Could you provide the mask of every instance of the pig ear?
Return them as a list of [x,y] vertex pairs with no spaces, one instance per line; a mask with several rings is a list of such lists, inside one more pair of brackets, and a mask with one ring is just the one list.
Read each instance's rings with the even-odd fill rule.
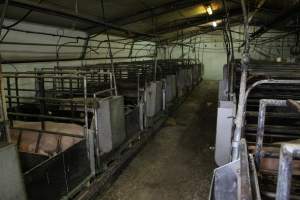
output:
[[51,153],[41,149],[40,151],[39,149],[39,153],[44,155],[52,157],[50,156],[52,156]]
[[34,153],[35,149],[34,145],[31,144],[27,145],[26,144],[22,145],[23,152],[24,151]]

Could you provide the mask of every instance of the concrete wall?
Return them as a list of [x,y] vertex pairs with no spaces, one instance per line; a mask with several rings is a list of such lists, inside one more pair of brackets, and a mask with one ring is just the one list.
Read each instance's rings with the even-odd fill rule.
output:
[[184,46],[183,49],[180,45],[182,42],[181,40],[177,45],[167,47],[167,53],[166,58],[189,58],[198,60],[204,64],[204,79],[217,80],[221,77],[221,73],[222,65],[219,63],[226,63],[226,56],[224,48],[222,36],[214,33],[213,35],[203,35],[187,39],[183,41],[184,44],[191,44],[188,46]]
[[[83,47],[85,40],[80,38],[76,39],[60,37],[60,35],[67,35],[77,37],[86,38],[87,34],[85,32],[69,29],[65,29],[54,27],[30,23],[21,23],[13,28],[34,31],[46,32],[53,35],[44,35],[28,33],[23,33],[11,30],[2,41],[7,42],[37,43],[50,44],[53,46],[44,46],[29,44],[28,45],[4,44],[0,46],[1,55],[3,60],[18,60],[53,59],[57,58],[62,59],[78,58],[82,55]],[[226,54],[224,46],[223,35],[222,31],[217,31],[212,33],[200,35],[179,42],[186,44],[183,48],[183,55],[182,48],[179,43],[166,46],[159,51],[159,58],[182,58],[190,58],[198,60],[204,64],[204,79],[217,80],[221,79],[223,66],[226,62]],[[17,64],[10,64],[2,66],[4,71],[26,70],[33,70],[34,68],[72,65],[81,65],[101,63],[106,63],[110,62],[108,49],[107,36],[102,34],[89,41],[87,47],[86,60],[76,61],[52,62]],[[143,41],[133,43],[132,40],[114,36],[110,36],[113,57],[124,57],[124,59],[119,59],[114,61],[130,61],[148,59],[154,54],[154,43]],[[289,61],[293,60],[289,53],[296,37],[292,35],[284,39],[279,39],[267,44],[259,44],[254,45],[250,52],[252,58],[257,59],[276,60],[277,57],[282,57],[284,61]],[[241,26],[232,27],[235,50],[235,57],[238,58],[242,55],[238,47],[243,43],[243,27]],[[278,33],[273,33],[264,34],[261,41],[265,40],[270,36],[274,36]],[[15,20],[5,20],[5,25],[11,25]],[[1,39],[6,34],[6,30],[2,30]],[[252,27],[251,32],[255,31],[257,27]],[[67,47],[62,44],[69,45],[73,47]]]
[[[2,61],[34,60],[77,59],[81,57],[84,48],[82,46],[86,43],[87,34],[84,32],[70,29],[66,29],[44,25],[22,22],[13,28],[24,30],[29,32],[22,32],[11,30],[7,33],[7,30],[3,30],[1,35],[2,41],[5,43],[0,45],[0,49]],[[85,57],[87,60],[44,62],[3,64],[1,69],[5,72],[13,72],[32,71],[37,68],[51,68],[55,66],[77,66],[101,63],[110,63],[108,48],[107,35],[98,35],[88,42]],[[110,36],[113,57],[124,57],[124,59],[117,59],[113,61],[128,61],[144,59],[152,59],[148,57],[154,54],[154,44],[147,41],[135,42],[131,51],[132,40],[114,36]],[[24,78],[19,80],[18,89],[31,89],[35,88],[35,79]],[[25,96],[35,96],[34,92],[20,92],[20,95]],[[5,19],[5,25],[7,26],[15,22],[14,20]],[[11,89],[15,87],[14,79],[10,79],[10,83]],[[46,33],[49,35],[36,34],[32,32],[41,32]],[[138,56],[146,56],[139,58],[129,59],[126,57],[140,57]],[[71,36],[76,38],[66,38],[60,36]],[[5,81],[3,85],[6,87],[7,82]],[[64,45],[72,45],[71,47],[67,47]],[[11,95],[15,95],[14,90]]]
[[[171,46],[167,48],[167,53],[166,57],[178,58],[182,58],[182,54],[184,58],[195,58],[204,64],[204,79],[213,80],[220,80],[222,77],[222,71],[223,65],[227,62],[227,58],[224,44],[223,35],[222,31],[217,31],[212,33],[208,34],[199,35],[195,37],[184,40],[183,43],[187,44],[191,42],[191,47],[185,46],[183,48],[183,55],[182,52],[182,47],[179,45],[175,46]],[[282,34],[275,31],[270,31],[271,33],[264,34],[259,42],[252,46],[250,50],[250,55],[252,59],[265,60],[275,61],[280,56],[282,61],[290,62],[294,62],[295,58],[290,55],[290,47],[294,45],[295,41],[295,36],[291,35],[283,39],[277,39],[269,43],[262,43],[270,37],[278,36]],[[243,26],[236,26],[231,29],[236,33],[233,33],[234,46],[235,54],[235,58],[240,58],[243,50],[243,48],[239,49],[243,41]],[[253,26],[249,32],[253,32],[258,28]],[[190,50],[194,48],[194,51]]]
[[[2,60],[4,61],[11,60],[24,60],[59,59],[71,59],[75,58],[77,59],[82,55],[83,47],[87,34],[84,32],[70,29],[66,29],[44,25],[22,22],[13,28],[34,32],[44,32],[52,35],[47,35],[35,34],[27,32],[27,33],[10,30],[5,37],[6,32],[5,28],[2,32],[1,38],[3,38],[3,42],[7,42],[11,44],[1,44],[0,48]],[[87,60],[79,61],[68,61],[54,62],[9,64],[3,65],[3,71],[24,71],[33,70],[34,68],[51,67],[58,65],[64,66],[93,64],[110,62],[108,49],[107,36],[106,34],[102,35],[99,35],[93,38],[93,40],[88,42],[86,54]],[[142,42],[135,42],[131,51],[130,49],[132,44],[132,40],[114,36],[110,36],[113,57],[128,57],[131,52],[131,57],[149,56],[153,55],[154,50],[153,43],[141,41]],[[5,26],[14,23],[14,20],[6,19],[5,22]],[[59,37],[62,35],[75,37],[77,38],[69,38]],[[50,45],[35,45],[31,43],[37,43],[48,44]],[[127,61],[132,59],[125,58],[117,61]],[[21,45],[16,43],[30,43],[26,45]],[[151,59],[148,57],[144,57],[136,59]],[[72,45],[72,47],[67,47],[63,45]]]

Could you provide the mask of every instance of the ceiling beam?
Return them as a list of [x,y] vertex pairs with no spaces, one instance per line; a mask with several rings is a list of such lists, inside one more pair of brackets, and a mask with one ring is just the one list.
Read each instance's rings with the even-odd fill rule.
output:
[[[148,34],[135,31],[128,30],[117,25],[115,25],[111,23],[104,22],[103,20],[97,18],[97,19],[92,17],[83,15],[77,14],[71,11],[48,5],[42,5],[32,1],[24,0],[10,0],[9,2],[9,6],[12,6],[25,9],[32,10],[39,13],[46,14],[52,16],[57,16],[68,19],[73,20],[82,21],[80,22],[88,23],[97,27],[105,28],[115,30],[119,32],[125,33],[132,36],[155,37],[151,34]],[[3,4],[5,0],[0,0],[1,4]]]
[[[283,23],[290,19],[294,16],[300,13],[300,3],[297,3],[294,5],[289,9],[285,11],[281,14],[273,19],[271,22],[264,26],[263,26],[256,31],[250,35],[249,41],[251,41],[261,36],[265,33],[272,29],[276,28],[282,24]],[[241,47],[245,45],[244,42],[241,46]]]
[[[139,22],[140,21],[148,19],[173,12],[180,10],[197,5],[199,5],[211,2],[213,0],[183,0],[179,1],[178,0],[170,2],[169,2],[155,7],[136,12],[136,13],[130,15],[124,16],[119,17],[111,20],[108,22],[122,26]],[[91,27],[85,30],[92,34],[103,30],[100,30],[95,27]]]
[[179,37],[177,36],[167,38],[161,41],[162,44],[167,43],[165,44],[169,44],[171,42],[175,41],[180,40],[180,41],[188,39],[195,36],[203,34],[208,34],[206,33],[212,32],[223,29],[222,26],[220,26],[216,28],[211,27],[207,27],[204,29],[195,30],[191,31],[183,32],[183,35],[179,35]]
[[[171,25],[167,24],[161,25],[162,26],[156,28],[156,34],[160,34],[159,35],[177,31],[180,30],[195,26],[198,26],[211,22],[224,19],[225,17],[225,12],[223,11],[219,11],[210,16],[207,15],[198,17],[188,18],[178,21]],[[242,15],[242,13],[241,9],[237,8],[238,9],[230,10],[229,17],[233,17],[237,16]],[[146,32],[153,32],[153,30],[150,30]]]
[[[205,34],[219,30],[222,30],[224,26],[224,25],[223,21],[222,23],[218,25],[219,26],[215,28],[211,26],[207,27],[199,28],[199,30],[188,31],[184,32],[183,30],[183,35],[179,35],[179,37],[177,36],[171,37],[161,40],[161,43],[167,43],[178,40],[178,39],[183,40],[193,37],[198,35]],[[231,26],[233,26],[241,23],[241,20],[239,19],[235,20],[231,20]]]
[[138,22],[139,21],[162,15],[176,11],[180,10],[197,5],[199,5],[211,2],[211,0],[182,0],[180,1],[176,0],[156,7],[137,12],[137,13],[125,17],[121,17],[113,20],[111,21],[121,25],[124,25]]

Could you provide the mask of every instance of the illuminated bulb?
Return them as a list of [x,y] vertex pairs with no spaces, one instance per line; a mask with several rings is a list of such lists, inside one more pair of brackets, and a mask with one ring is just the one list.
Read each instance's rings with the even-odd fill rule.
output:
[[212,24],[213,27],[217,27],[217,22],[215,21],[213,21]]
[[208,14],[208,15],[212,15],[213,14],[213,10],[212,10],[211,6],[208,6],[206,9],[206,10]]

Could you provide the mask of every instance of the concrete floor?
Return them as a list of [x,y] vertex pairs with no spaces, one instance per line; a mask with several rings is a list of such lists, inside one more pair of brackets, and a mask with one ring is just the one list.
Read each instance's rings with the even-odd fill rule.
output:
[[164,126],[157,134],[142,150],[132,161],[116,181],[101,199],[106,200],[203,200],[207,200],[209,191],[212,172],[215,166],[213,156],[213,152],[210,147],[214,145],[214,139],[216,122],[217,100],[217,82],[213,81],[203,81],[192,93],[185,102],[173,116],[169,118],[167,122]]

